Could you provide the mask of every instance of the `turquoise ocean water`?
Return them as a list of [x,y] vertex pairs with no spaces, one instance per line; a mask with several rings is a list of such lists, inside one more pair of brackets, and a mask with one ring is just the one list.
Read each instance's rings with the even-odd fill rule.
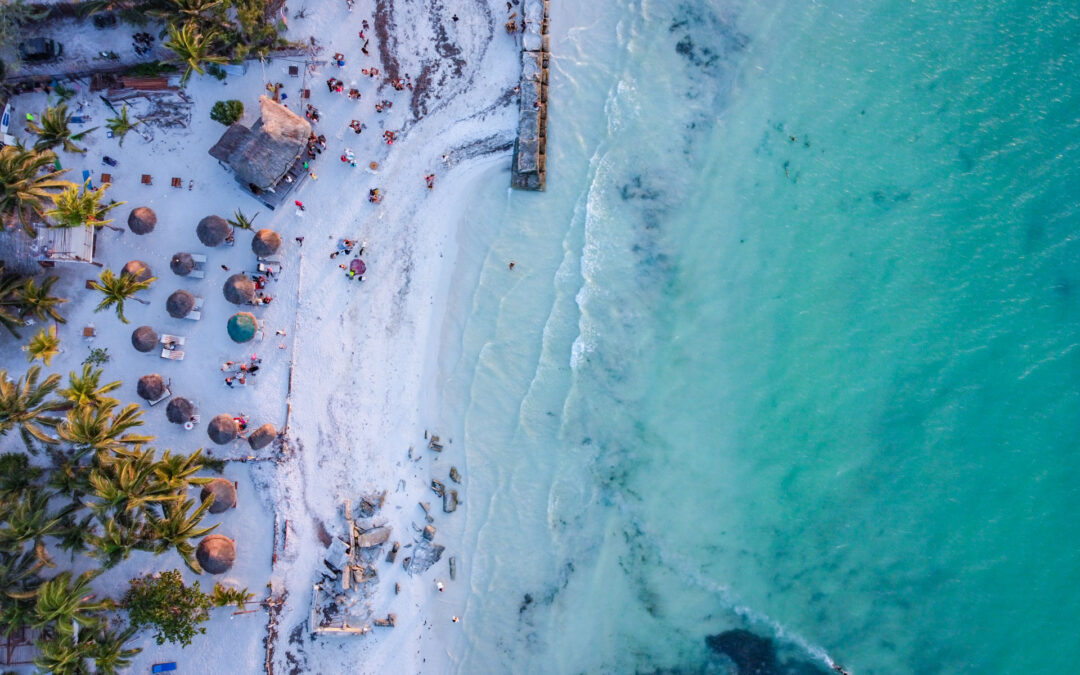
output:
[[460,643],[450,648],[460,672],[725,672],[725,662],[706,648],[704,636],[742,627],[775,640],[785,657],[843,665],[854,673],[1067,673],[1080,664],[1080,549],[1078,428],[1080,351],[1080,8],[1071,2],[854,0],[751,2],[604,1],[553,5],[548,192],[508,194],[504,170],[492,171],[463,224],[461,256],[443,354],[444,414],[465,444],[468,477],[464,552],[469,590]]

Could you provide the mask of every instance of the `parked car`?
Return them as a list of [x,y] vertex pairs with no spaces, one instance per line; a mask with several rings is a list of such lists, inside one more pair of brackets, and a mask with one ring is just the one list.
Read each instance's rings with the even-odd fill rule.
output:
[[21,59],[25,62],[30,63],[50,61],[62,55],[63,49],[62,45],[51,39],[47,38],[38,37],[21,42],[18,46],[18,51]]

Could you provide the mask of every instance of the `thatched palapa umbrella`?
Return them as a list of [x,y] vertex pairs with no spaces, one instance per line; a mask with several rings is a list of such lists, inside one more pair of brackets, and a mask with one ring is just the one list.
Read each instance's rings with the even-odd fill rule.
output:
[[249,341],[254,337],[258,329],[258,324],[253,314],[246,312],[239,312],[229,319],[227,326],[227,331],[231,339],[236,342],[241,343]]
[[138,380],[137,387],[137,392],[139,396],[149,401],[154,401],[159,399],[168,392],[163,378],[158,374],[149,374],[143,376]]
[[225,219],[215,215],[204,217],[197,225],[197,235],[200,241],[205,245],[209,247],[216,247],[223,243],[232,233],[232,229]]
[[150,233],[155,227],[157,220],[155,212],[151,209],[147,207],[137,207],[129,214],[128,223],[129,229],[134,233],[138,235],[144,235]]
[[176,397],[171,399],[166,409],[166,416],[169,421],[176,424],[184,424],[190,421],[191,417],[195,415],[196,411],[195,405],[190,401],[183,397]]
[[195,262],[191,254],[184,252],[175,253],[170,262],[170,268],[177,276],[187,276],[195,269]]
[[234,540],[219,534],[211,534],[200,541],[196,551],[196,559],[203,570],[211,574],[223,574],[231,568],[235,560],[236,552]]
[[152,327],[144,325],[137,328],[132,332],[131,340],[133,347],[138,351],[146,353],[154,350],[157,345],[159,337]]
[[224,445],[234,440],[239,434],[239,425],[230,415],[222,413],[213,418],[208,426],[208,435],[212,441],[219,445]]
[[272,424],[267,423],[254,430],[248,437],[248,441],[251,448],[257,450],[269,445],[276,438],[276,430]]
[[236,487],[234,483],[224,478],[219,477],[212,480],[203,487],[200,494],[200,501],[204,501],[209,497],[213,496],[213,501],[208,510],[213,514],[221,513],[236,506]]
[[138,281],[145,281],[153,277],[151,269],[145,262],[137,260],[132,260],[125,264],[121,271],[122,276],[126,275],[134,278]]
[[190,293],[184,290],[178,290],[169,296],[166,303],[166,308],[169,315],[175,318],[183,318],[189,314],[194,307],[195,301],[195,297]]
[[223,287],[223,292],[225,299],[232,303],[237,305],[248,304],[254,299],[256,290],[254,281],[247,274],[234,274],[227,279]]
[[280,249],[282,242],[281,236],[276,232],[270,229],[260,229],[256,233],[252,243],[252,249],[256,256],[263,258],[274,254]]

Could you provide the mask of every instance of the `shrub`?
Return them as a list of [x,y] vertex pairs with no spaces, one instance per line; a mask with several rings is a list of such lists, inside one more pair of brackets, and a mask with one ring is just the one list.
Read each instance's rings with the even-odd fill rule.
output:
[[105,365],[110,359],[107,347],[98,348],[90,347],[89,350],[89,355],[83,362],[84,365]]
[[242,102],[238,100],[228,100],[226,101],[219,101],[214,104],[210,115],[211,119],[227,126],[232,124],[239,120],[244,111]]
[[206,68],[207,73],[220,81],[224,80],[227,75],[226,71],[218,64],[210,63]]
[[154,629],[156,642],[160,645],[167,641],[188,646],[196,635],[205,633],[205,628],[197,625],[209,619],[210,598],[201,591],[197,581],[190,587],[184,586],[180,570],[165,571],[156,576],[148,575],[131,580],[129,589],[123,598],[123,605],[128,613],[130,624],[138,629],[148,625]]

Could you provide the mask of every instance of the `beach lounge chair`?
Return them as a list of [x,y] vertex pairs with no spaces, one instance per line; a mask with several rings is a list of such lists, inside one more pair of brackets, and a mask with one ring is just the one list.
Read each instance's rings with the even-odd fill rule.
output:
[[166,385],[165,391],[162,396],[155,400],[148,402],[150,406],[154,406],[163,401],[167,399],[172,396],[171,389]]
[[159,342],[166,347],[181,347],[185,345],[186,341],[186,336],[177,336],[169,334],[161,334]]
[[203,254],[198,254],[192,253],[191,256],[197,265],[204,265],[207,261],[207,257]]
[[171,180],[171,186],[174,188],[183,188],[183,182],[180,177],[173,177]]
[[94,189],[94,187],[91,180],[91,172],[88,170],[82,170],[82,180],[83,184],[87,184],[88,189]]
[[163,663],[153,664],[151,672],[155,674],[167,672],[175,671],[177,667],[175,662],[166,662],[168,663]]
[[144,185],[152,185],[152,176],[149,174],[142,174],[141,179],[141,183]]
[[101,176],[101,181],[103,184],[106,183],[112,183],[112,178],[111,173],[102,173]]
[[165,347],[161,352],[161,358],[171,360],[182,361],[185,355],[184,351],[178,349]]

